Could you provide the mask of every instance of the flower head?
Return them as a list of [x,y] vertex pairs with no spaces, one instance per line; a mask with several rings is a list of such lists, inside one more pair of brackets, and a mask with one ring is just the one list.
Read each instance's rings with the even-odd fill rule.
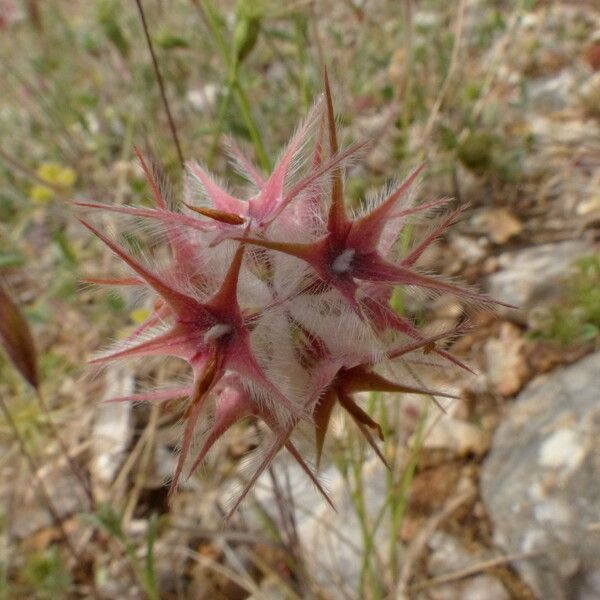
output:
[[[418,287],[434,293],[450,293],[469,302],[492,304],[493,300],[470,289],[419,271],[415,265],[422,252],[460,215],[460,210],[450,213],[404,256],[397,256],[394,242],[413,214],[427,214],[448,202],[444,200],[415,206],[411,189],[424,170],[420,165],[361,214],[350,216],[344,203],[343,164],[360,149],[360,145],[339,150],[329,82],[325,76],[325,99],[317,102],[268,177],[259,172],[232,142],[229,149],[239,171],[246,175],[254,189],[248,199],[237,198],[197,163],[188,165],[187,196],[181,207],[175,208],[154,169],[138,154],[154,199],[154,208],[79,203],[84,208],[107,210],[143,219],[162,231],[170,251],[170,262],[154,268],[130,254],[87,221],[82,221],[133,273],[127,278],[90,279],[98,283],[129,285],[149,288],[158,296],[153,313],[123,343],[93,361],[100,363],[128,358],[169,355],[188,361],[193,377],[188,385],[113,400],[163,402],[175,398],[188,397],[180,455],[171,486],[173,492],[184,470],[191,473],[200,465],[218,439],[237,422],[248,417],[260,420],[274,434],[255,472],[234,505],[233,511],[278,452],[285,448],[300,465],[323,495],[327,496],[314,471],[292,441],[293,432],[307,422],[313,429],[316,461],[318,466],[333,409],[338,406],[347,413],[384,463],[376,439],[384,436],[381,428],[360,405],[355,393],[368,391],[406,392],[449,396],[409,382],[395,382],[384,374],[397,360],[422,362],[423,353],[434,353],[445,362],[468,368],[438,344],[456,330],[429,338],[389,306],[394,286]],[[193,439],[200,437],[196,455],[192,455]]]

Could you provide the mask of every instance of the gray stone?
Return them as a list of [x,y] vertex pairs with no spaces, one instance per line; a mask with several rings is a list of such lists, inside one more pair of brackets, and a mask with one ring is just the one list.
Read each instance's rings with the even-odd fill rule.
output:
[[496,433],[489,456],[482,469],[481,486],[482,496],[494,525],[495,541],[509,554],[528,553],[528,557],[513,564],[540,598],[558,600],[582,600],[599,597],[594,590],[600,589],[600,420],[600,351],[573,365],[547,376],[539,377],[524,389]]
[[[92,455],[90,466],[94,496],[101,501],[106,500],[112,492],[110,488],[118,471],[126,457],[126,451],[132,435],[131,413],[132,407],[130,402],[120,402],[115,404],[100,403],[95,406],[94,422],[91,439]],[[135,380],[130,370],[120,366],[111,365],[106,371],[105,377],[106,385],[104,396],[106,400],[113,398],[131,395],[134,391]]]
[[[429,588],[426,592],[417,596],[416,600],[509,600],[509,594],[500,581],[488,574],[476,574],[476,575]],[[427,564],[428,573],[432,576],[442,576],[468,568],[489,557],[476,557],[470,554],[460,541],[447,533],[437,531],[432,535],[428,545],[431,551]]]
[[535,106],[535,112],[542,111],[554,111],[566,108],[572,100],[575,83],[575,76],[572,70],[565,69],[558,74],[548,77],[542,77],[529,82],[527,92],[532,106]]
[[[302,545],[305,564],[313,582],[329,600],[339,600],[356,596],[359,584],[365,542],[355,505],[342,475],[334,465],[329,465],[320,475],[336,507],[337,513],[318,495],[302,470],[282,456],[277,462],[279,473],[285,472],[289,487],[293,492],[296,525]],[[374,457],[365,462],[362,468],[365,513],[370,522],[374,521],[386,502],[387,495],[386,470],[378,458]],[[274,502],[274,494],[268,475],[260,478],[255,489],[255,494],[265,509],[275,517],[277,512]],[[387,547],[390,533],[385,520],[375,536],[377,547]]]
[[487,291],[495,298],[519,307],[518,311],[501,309],[501,312],[513,319],[518,319],[527,322],[528,315],[534,309],[546,306],[559,298],[563,290],[563,284],[573,272],[573,264],[576,259],[592,251],[590,246],[586,241],[575,240],[542,245],[517,251],[504,253],[498,259],[500,270],[489,277],[487,281]]

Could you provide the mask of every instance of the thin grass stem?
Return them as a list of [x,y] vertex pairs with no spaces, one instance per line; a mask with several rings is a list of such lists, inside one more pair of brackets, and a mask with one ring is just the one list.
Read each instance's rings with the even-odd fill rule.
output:
[[174,144],[176,148],[177,155],[180,163],[183,169],[185,163],[175,124],[167,97],[164,83],[152,41],[150,37],[145,14],[141,0],[135,0],[137,5],[146,41],[151,57],[155,76],[158,84],[163,105],[167,116],[169,127]]

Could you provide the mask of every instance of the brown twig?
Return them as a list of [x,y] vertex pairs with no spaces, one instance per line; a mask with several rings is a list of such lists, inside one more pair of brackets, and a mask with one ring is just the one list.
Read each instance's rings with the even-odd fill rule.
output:
[[546,554],[549,549],[518,553],[501,556],[477,563],[456,571],[438,576],[418,583],[409,588],[411,593],[421,591],[433,587],[459,580],[480,573],[496,566],[502,565],[514,561],[532,558]]
[[167,98],[163,79],[159,67],[152,41],[150,37],[145,15],[141,0],[135,0],[138,8],[147,44],[151,57],[155,74],[160,91],[163,104],[168,120],[171,133],[176,149],[179,161],[183,169],[185,160],[184,159],[177,132],[174,120],[171,112],[169,103]]
[[467,489],[456,495],[448,499],[441,509],[430,518],[411,543],[406,553],[403,564],[398,584],[398,589],[402,592],[406,593],[413,574],[413,567],[423,553],[427,543],[433,534],[440,526],[445,521],[460,507],[467,502],[475,497],[476,493],[475,487],[471,485]]
[[150,417],[143,435],[144,439],[144,446],[141,455],[134,484],[127,502],[122,520],[124,529],[127,529],[132,518],[140,496],[147,478],[148,468],[154,451],[155,441],[161,409],[160,405],[156,404],[151,407]]
[[[517,553],[503,555],[473,564],[458,570],[425,580],[414,585],[408,589],[411,593],[420,591],[469,577],[498,566],[517,561],[533,558],[547,554],[553,550],[559,550],[565,548],[564,544],[557,543],[550,545],[543,549]],[[600,531],[600,523],[591,523],[586,528],[587,532],[592,533]]]

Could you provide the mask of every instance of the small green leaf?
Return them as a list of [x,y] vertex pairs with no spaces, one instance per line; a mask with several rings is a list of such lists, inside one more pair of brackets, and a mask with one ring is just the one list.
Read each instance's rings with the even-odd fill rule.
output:
[[101,528],[106,532],[116,538],[122,541],[126,541],[126,537],[121,526],[121,518],[109,503],[102,503],[96,506],[96,512],[85,516],[93,523]]
[[118,18],[121,13],[119,9],[118,3],[113,0],[103,0],[98,5],[97,20],[105,36],[115,47],[124,58],[128,57],[130,50],[130,44],[121,27]]
[[25,263],[25,258],[21,255],[15,253],[5,252],[0,251],[0,269],[5,268],[12,268],[20,266]]
[[72,266],[76,265],[78,261],[77,256],[72,248],[68,239],[65,234],[64,230],[60,229],[56,229],[53,234],[53,238],[56,243],[61,251],[63,257],[68,264]]
[[165,50],[170,50],[186,48],[190,47],[188,40],[181,36],[176,35],[168,32],[163,32],[154,37],[155,44],[159,47]]
[[250,53],[256,44],[261,27],[262,17],[262,12],[260,7],[260,3],[250,2],[247,0],[239,0],[236,12],[236,22],[233,34],[233,49],[236,62],[241,63]]
[[580,335],[581,339],[586,340],[592,340],[596,338],[600,332],[599,327],[592,323],[586,323],[581,327]]

